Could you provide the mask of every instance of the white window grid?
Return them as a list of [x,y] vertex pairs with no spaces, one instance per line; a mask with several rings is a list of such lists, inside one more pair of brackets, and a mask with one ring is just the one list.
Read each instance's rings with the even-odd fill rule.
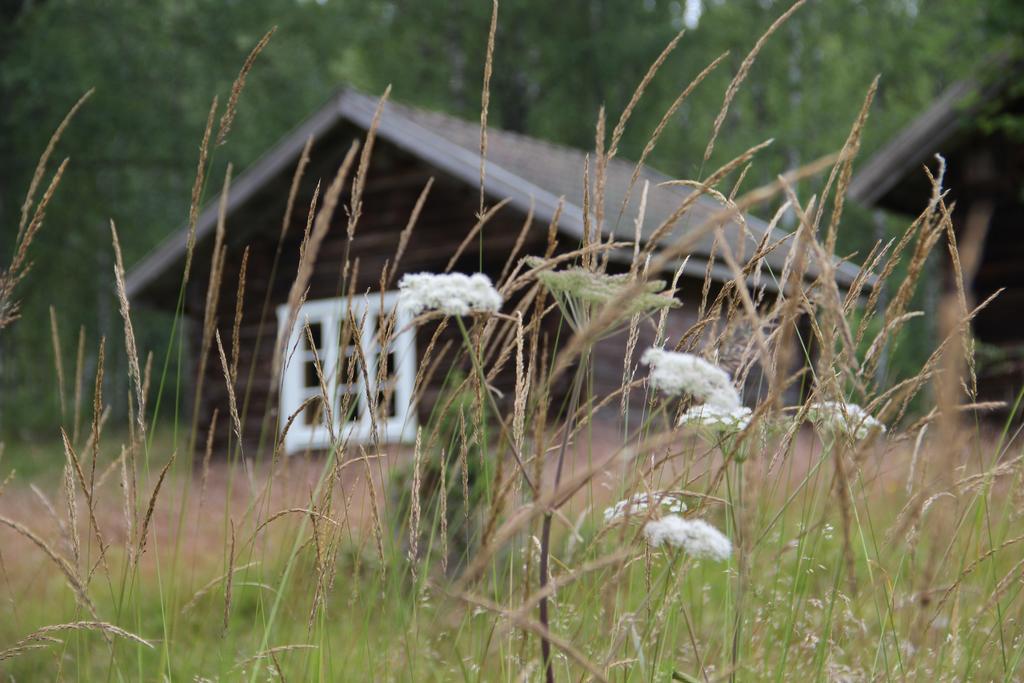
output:
[[[291,330],[285,331],[289,316],[287,303],[277,308],[280,333],[288,335],[284,354],[280,396],[280,429],[284,428],[289,417],[310,397],[322,398],[323,392],[313,359],[319,360],[327,394],[331,399],[331,411],[325,411],[321,400],[312,402],[305,412],[318,417],[314,423],[306,414],[296,416],[285,435],[285,451],[289,453],[332,447],[332,437],[342,443],[407,442],[414,440],[417,425],[413,401],[416,366],[415,331],[410,314],[397,307],[397,291],[373,294],[308,301],[301,306]],[[394,315],[394,321],[387,320],[389,348],[381,352],[381,318]],[[378,374],[380,359],[390,356],[391,372],[382,378]],[[315,355],[309,347],[307,324],[318,346]],[[370,396],[377,397],[377,418],[372,417]],[[365,373],[357,364],[359,355],[365,360]],[[352,330],[349,312],[361,329]],[[343,358],[352,360],[352,365],[342,363]],[[329,416],[334,424],[326,424]]]

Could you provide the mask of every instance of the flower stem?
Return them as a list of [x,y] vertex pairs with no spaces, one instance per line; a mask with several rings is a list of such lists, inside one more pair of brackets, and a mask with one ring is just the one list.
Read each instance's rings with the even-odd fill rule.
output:
[[[554,483],[554,490],[558,489],[569,439],[574,427],[574,419],[578,407],[587,360],[586,355],[581,357],[575,374],[565,428],[557,462]],[[540,574],[539,582],[542,592],[547,583],[550,552],[550,539],[553,515],[549,510],[544,515],[542,523],[541,544],[539,567]],[[551,644],[546,635],[542,635],[541,640],[542,659],[547,683],[554,683],[553,664],[551,658]],[[539,600],[539,621],[543,625],[545,634],[550,630],[547,595]]]

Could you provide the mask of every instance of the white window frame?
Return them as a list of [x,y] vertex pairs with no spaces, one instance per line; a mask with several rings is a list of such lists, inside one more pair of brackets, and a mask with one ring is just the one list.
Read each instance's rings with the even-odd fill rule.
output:
[[[280,336],[287,334],[281,377],[279,409],[280,429],[284,429],[288,420],[310,396],[322,397],[323,391],[317,380],[316,386],[308,385],[307,365],[315,358],[307,343],[306,325],[319,323],[321,339],[317,355],[328,394],[332,399],[331,412],[333,429],[326,424],[327,416],[321,406],[321,421],[310,425],[304,415],[297,415],[285,435],[285,452],[290,453],[332,447],[332,436],[341,443],[408,442],[414,441],[417,423],[413,398],[416,370],[415,329],[412,324],[413,316],[397,306],[398,292],[390,292],[308,301],[300,307],[291,330],[284,330],[290,316],[287,303],[277,307]],[[354,372],[353,385],[344,393],[355,396],[349,401],[349,413],[354,419],[346,421],[341,413],[342,395],[339,391],[340,335],[350,311],[355,320],[362,325],[358,338],[361,354],[367,364],[365,376],[358,366]],[[392,354],[394,415],[386,419],[371,419],[370,396],[378,396],[379,326],[380,317],[395,316],[388,352]],[[371,385],[367,392],[366,381]]]

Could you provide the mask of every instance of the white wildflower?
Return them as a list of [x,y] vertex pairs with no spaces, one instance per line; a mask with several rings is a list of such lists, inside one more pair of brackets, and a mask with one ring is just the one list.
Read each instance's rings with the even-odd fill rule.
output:
[[665,493],[652,493],[649,498],[647,493],[641,492],[618,502],[604,511],[604,520],[606,524],[611,524],[619,521],[629,516],[645,516],[652,505],[663,508],[668,513],[681,513],[687,510],[685,503],[677,498]]
[[653,387],[667,394],[675,396],[686,394],[691,396],[705,404],[725,409],[735,409],[741,405],[739,396],[728,374],[720,368],[694,355],[686,353],[671,352],[656,348],[651,348],[646,351],[641,359],[643,363],[650,365],[650,382]]
[[807,413],[808,419],[812,422],[823,432],[832,436],[839,434],[845,435],[855,440],[864,440],[877,431],[884,433],[886,429],[885,425],[869,414],[857,404],[829,401],[813,403],[808,409]]
[[[627,320],[636,315],[646,315],[658,310],[681,306],[680,302],[671,295],[664,293],[666,282],[657,280],[638,283],[629,275],[600,273],[577,267],[558,271],[542,270],[537,273],[537,279],[546,287],[558,304],[570,326],[577,331],[584,329],[590,324],[594,313],[614,302],[618,323]],[[526,262],[532,268],[544,268],[545,261],[536,257],[526,257]],[[616,324],[610,324],[603,334],[612,334],[615,330]],[[623,296],[631,288],[637,288],[628,296]]]
[[699,427],[712,435],[726,435],[733,434],[743,431],[749,424],[752,413],[750,409],[743,406],[728,408],[708,403],[688,409],[681,417],[679,421],[679,426],[690,425]]
[[449,315],[467,315],[471,313],[497,312],[502,304],[502,298],[488,277],[481,273],[469,275],[458,273],[439,274],[425,273],[405,274],[399,283],[399,305],[415,315],[428,310],[436,310]]
[[730,540],[713,526],[700,519],[687,520],[676,515],[671,515],[647,523],[644,528],[644,533],[650,545],[656,547],[666,544],[679,548],[696,559],[710,559],[716,561],[726,561],[731,554],[732,546]]

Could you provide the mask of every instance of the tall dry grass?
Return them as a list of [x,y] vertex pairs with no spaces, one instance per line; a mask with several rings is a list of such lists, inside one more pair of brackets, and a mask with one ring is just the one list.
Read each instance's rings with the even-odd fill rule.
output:
[[[90,421],[79,430],[85,352],[79,336],[72,414],[62,414],[65,473],[52,499],[38,487],[30,498],[16,480],[0,484],[0,577],[7,618],[0,627],[0,666],[13,677],[139,680],[742,680],[1017,679],[1024,641],[1021,629],[1021,453],[1017,430],[990,435],[977,425],[974,370],[969,322],[982,305],[970,300],[970,276],[983,229],[955,232],[941,176],[933,178],[933,199],[899,238],[875,246],[850,292],[836,285],[836,235],[843,227],[844,198],[877,83],[871,85],[839,151],[757,188],[742,186],[760,144],[699,178],[672,180],[692,191],[646,243],[606,241],[605,175],[634,109],[681,36],[657,58],[607,138],[603,112],[585,179],[588,228],[583,243],[557,249],[557,214],[543,255],[520,254],[532,215],[495,284],[508,303],[500,313],[441,319],[419,362],[417,393],[440,377],[445,388],[409,454],[377,437],[356,444],[341,432],[325,452],[283,456],[283,435],[306,409],[332,410],[327,380],[341,369],[315,364],[322,393],[276,423],[265,415],[259,453],[243,451],[251,379],[268,368],[239,367],[239,313],[247,283],[222,283],[227,215],[222,209],[216,232],[198,366],[219,361],[230,400],[229,415],[191,415],[190,423],[156,425],[168,381],[168,360],[182,350],[182,293],[167,359],[144,363],[136,346],[116,228],[111,237],[129,371],[127,435],[117,444],[105,433],[104,344],[99,347]],[[638,338],[646,327],[664,348],[690,352],[724,366],[735,380],[763,377],[748,427],[714,439],[677,423],[690,404],[655,393],[639,360]],[[285,258],[299,261],[287,302],[294,327],[325,234],[347,197],[347,243],[355,248],[380,108],[363,144],[354,143],[334,176],[310,205],[299,255],[281,250],[312,141],[297,166],[271,274]],[[874,372],[883,349],[901,339],[929,260],[941,248],[951,254],[958,287],[940,303],[941,335],[918,374],[889,386]],[[664,514],[657,504],[608,523],[602,510],[637,495],[686,503],[685,517],[707,520],[732,540],[732,556],[720,563],[647,542],[645,528]],[[679,285],[678,261],[709,235],[732,278],[713,287],[709,263],[698,319],[686,333],[670,335],[666,313],[636,307],[668,273],[670,295]],[[27,253],[64,165],[38,203],[33,200],[54,144],[44,154],[25,203],[13,261],[0,278],[0,329],[16,318],[15,289],[27,271]],[[213,101],[201,147],[188,224],[193,231],[213,153],[226,140],[248,74],[269,32],[245,61],[214,135],[219,103]],[[723,227],[773,203],[796,215],[796,231],[788,240],[755,239],[752,254],[726,241]],[[890,428],[858,439],[808,425],[824,400],[859,405]],[[621,386],[603,394],[592,389],[594,348],[614,331],[625,339]],[[726,92],[706,149],[709,162],[722,121],[764,41],[800,6],[798,2],[757,41]],[[551,276],[572,265],[587,282],[613,283],[598,300],[553,285]],[[381,281],[390,288],[432,184],[426,183]],[[192,473],[198,433],[229,419],[234,437],[220,462],[209,438]],[[485,207],[483,162],[477,221],[458,251],[486,247],[485,225],[505,204]],[[237,285],[232,339],[225,345],[216,326],[220,287]],[[641,164],[682,102],[723,59],[719,56],[684,89],[649,137]],[[486,156],[486,116],[498,6],[495,1],[486,58],[479,152]],[[606,273],[611,249],[633,250],[633,265],[615,280]],[[294,354],[286,333],[273,340],[275,379]],[[339,291],[355,296],[359,260],[346,257]],[[515,379],[513,396],[499,405],[493,383],[508,368]],[[691,213],[698,195],[715,198],[721,210],[703,221]],[[801,198],[796,180],[823,177],[821,195]],[[377,322],[382,347],[398,332],[393,314]],[[340,338],[361,334],[367,320],[348,315]],[[764,258],[775,249],[787,254],[782,272],[772,272]],[[371,386],[362,357],[347,378]],[[191,236],[180,291],[194,274]],[[924,392],[930,409],[913,415],[909,405]],[[447,327],[458,328],[459,342],[441,341]],[[62,341],[54,315],[53,342],[59,358]],[[556,340],[542,322],[554,320],[561,328]]]

